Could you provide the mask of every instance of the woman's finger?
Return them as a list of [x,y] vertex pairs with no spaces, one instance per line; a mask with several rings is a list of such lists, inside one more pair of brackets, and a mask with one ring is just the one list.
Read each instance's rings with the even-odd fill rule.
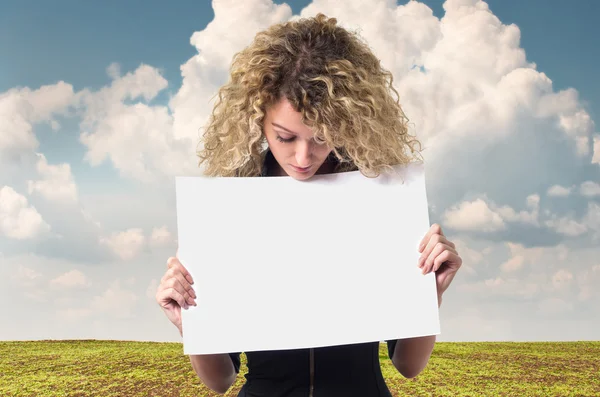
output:
[[421,269],[424,266],[425,262],[430,255],[435,246],[440,242],[443,237],[444,236],[438,235],[440,234],[435,234],[431,236],[431,237],[427,242],[424,250],[419,259],[418,265]]
[[176,301],[181,308],[188,308],[188,307],[182,294],[172,287],[167,287],[157,292],[156,298],[159,303],[162,307],[166,307],[166,305],[172,301]]
[[176,278],[186,291],[188,291],[195,299],[196,296],[192,286],[191,285],[181,272],[179,266],[172,266],[166,273],[161,282],[166,282],[172,278]]
[[433,235],[439,235],[444,236],[444,234],[440,225],[436,223],[432,225],[431,226],[426,234],[423,238],[420,243],[419,250],[419,252],[422,252]]
[[182,284],[179,279],[175,278],[171,278],[165,282],[165,286],[173,288],[178,291],[177,292],[183,296],[185,301],[189,304],[195,304],[194,299],[191,294]]
[[432,270],[432,271],[437,272],[443,263],[450,261],[456,258],[457,254],[456,253],[451,251],[452,250],[445,250],[439,255],[434,259],[434,264]]
[[432,269],[434,265],[436,258],[441,255],[445,252],[455,253],[456,252],[453,248],[448,245],[441,242],[438,242],[430,254],[427,258],[423,267],[423,274],[429,273]]
[[177,257],[170,257],[167,261],[167,266],[169,269],[175,267],[177,267],[184,276],[187,279],[190,284],[194,284],[194,282],[192,277],[188,270],[183,266]]

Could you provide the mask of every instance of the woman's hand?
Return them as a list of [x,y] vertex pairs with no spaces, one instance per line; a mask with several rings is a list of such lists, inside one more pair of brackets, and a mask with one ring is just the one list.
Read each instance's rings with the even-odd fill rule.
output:
[[448,240],[444,235],[441,228],[438,224],[434,224],[422,240],[418,251],[422,254],[418,262],[418,267],[422,269],[424,275],[432,271],[436,272],[436,282],[438,298],[440,303],[442,295],[450,285],[459,268],[462,264],[462,260],[455,248],[455,244]]
[[157,291],[156,300],[163,310],[168,318],[179,330],[182,335],[181,308],[187,309],[191,305],[196,306],[195,299],[196,295],[191,285],[193,280],[190,274],[175,256],[168,259],[167,264],[168,269],[162,279]]

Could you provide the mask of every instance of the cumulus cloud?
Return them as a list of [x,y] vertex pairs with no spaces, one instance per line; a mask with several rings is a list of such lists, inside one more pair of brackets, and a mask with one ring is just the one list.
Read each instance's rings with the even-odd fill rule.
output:
[[33,130],[35,124],[46,122],[51,124],[54,129],[58,129],[58,123],[53,117],[67,114],[69,107],[73,104],[74,93],[71,85],[61,81],[55,84],[43,86],[36,90],[28,88],[14,88],[0,94],[0,157],[13,160],[19,157],[24,153],[30,152],[38,147],[39,143]]
[[540,285],[534,282],[528,281],[525,282],[517,278],[511,278],[495,277],[473,283],[457,285],[457,291],[488,297],[505,297],[527,299],[537,296],[540,291]]
[[51,287],[60,288],[86,288],[91,286],[91,281],[86,277],[84,273],[79,270],[74,269],[59,276],[51,280],[49,283]]
[[501,265],[501,269],[505,272],[513,272],[518,270],[522,268],[525,260],[523,256],[521,255],[516,255],[511,258],[507,261]]
[[556,232],[569,237],[576,237],[581,235],[587,232],[587,226],[567,216],[563,217],[558,217],[553,214],[553,218],[548,220],[545,222],[546,226],[556,231]]
[[464,202],[447,210],[444,216],[444,224],[451,228],[458,230],[477,231],[482,231],[487,232],[500,230],[505,228],[506,226],[501,216],[492,210],[485,201],[480,199],[469,202]]
[[576,279],[579,289],[577,299],[582,302],[591,302],[594,297],[600,297],[600,292],[597,287],[600,282],[600,261],[597,260],[596,251],[593,256],[596,264],[589,266],[581,265],[582,271],[577,272]]
[[[82,119],[80,140],[88,149],[85,158],[92,165],[96,166],[108,159],[122,175],[146,182],[152,182],[165,176],[172,176],[178,173],[194,172],[194,145],[192,141],[174,139],[172,130],[173,118],[166,106],[144,104],[154,98],[169,85],[158,69],[147,65],[141,65],[134,71],[119,78],[115,71],[116,66],[112,65],[109,69],[113,79],[112,83],[96,92],[84,90],[77,95],[84,110]],[[125,101],[134,101],[131,105]]]
[[47,199],[52,200],[77,201],[77,188],[73,178],[70,165],[68,163],[64,163],[57,165],[49,165],[44,154],[37,153],[38,159],[37,166],[37,170],[42,179],[34,181],[28,180],[28,193],[31,194],[35,192],[40,194]]
[[127,261],[132,259],[139,254],[146,243],[146,239],[141,228],[132,228],[121,232],[116,232],[107,237],[100,237],[100,244],[107,246],[110,249],[121,259]]
[[107,314],[116,318],[129,318],[133,316],[133,312],[138,300],[138,296],[133,292],[121,287],[121,281],[117,279],[100,295],[94,297],[90,305],[90,309],[94,311]]
[[171,234],[166,226],[154,227],[147,237],[141,228],[131,228],[124,231],[115,232],[108,236],[100,237],[100,244],[106,247],[121,260],[128,261],[132,260],[149,248],[161,248],[173,242]]
[[50,231],[50,226],[44,220],[36,208],[30,205],[26,197],[18,193],[13,188],[5,186],[0,189],[0,232],[5,236],[9,238],[18,240],[35,238],[45,233]]
[[[545,225],[550,228],[563,235],[570,237],[575,237],[580,236],[587,232],[595,233],[591,236],[596,239],[600,238],[600,204],[593,202],[589,202],[587,206],[587,210],[583,216],[578,220],[571,214],[560,217],[554,214],[552,214],[550,219],[546,220]],[[594,187],[587,187],[583,189],[591,189],[585,192],[588,193],[593,192]]]
[[580,188],[580,192],[582,196],[589,197],[593,197],[600,196],[600,184],[592,181],[586,181],[581,184]]
[[[317,0],[304,9],[301,16],[311,16],[320,11],[337,18],[345,26],[357,28],[387,68],[393,72],[400,99],[416,133],[425,144],[432,209],[440,207],[445,226],[458,231],[502,231],[518,241],[527,237],[514,235],[513,225],[537,228],[541,225],[567,237],[579,237],[588,232],[600,239],[600,206],[588,201],[582,216],[548,211],[538,194],[532,194],[532,187],[551,196],[569,196],[568,200],[555,200],[558,210],[577,193],[593,200],[597,195],[596,174],[582,174],[580,164],[600,163],[600,138],[575,89],[553,90],[551,77],[539,72],[520,46],[520,28],[502,23],[481,0],[451,0],[444,2],[445,16],[439,21],[425,4],[413,1],[401,6],[390,0],[368,2],[348,1],[341,9],[336,1]],[[158,103],[168,84],[158,69],[146,64],[128,72],[115,63],[105,69],[112,83],[96,91],[85,89],[77,93],[65,82],[37,90],[15,89],[0,95],[0,152],[7,158],[29,154],[37,174],[26,178],[30,201],[19,195],[20,208],[30,208],[65,237],[63,246],[53,241],[47,252],[57,256],[77,249],[83,261],[98,244],[122,260],[131,261],[148,248],[172,243],[173,237],[166,227],[154,227],[167,221],[151,219],[136,224],[140,229],[114,223],[115,213],[108,207],[96,221],[82,206],[64,206],[65,199],[79,196],[67,163],[49,164],[42,155],[34,156],[39,144],[33,130],[37,123],[48,123],[54,131],[60,129],[57,116],[66,114],[73,105],[82,117],[79,139],[86,149],[85,160],[94,167],[109,162],[124,177],[150,183],[169,175],[197,173],[195,146],[211,108],[210,99],[227,78],[227,69],[234,53],[250,42],[256,32],[278,22],[294,18],[288,5],[275,5],[269,0],[252,0],[244,3],[213,1],[215,17],[204,30],[193,33],[191,43],[198,52],[181,66],[183,84],[165,106]],[[570,312],[575,294],[582,305],[596,301],[600,270],[595,249],[583,255],[562,244],[543,247],[529,247],[524,244],[493,244],[485,240],[455,241],[465,263],[463,272],[473,277],[458,280],[455,290],[472,302],[488,297],[512,310],[514,303],[530,302],[543,315]],[[90,306],[60,310],[61,318],[75,320],[99,313],[125,318],[132,316],[139,296],[131,290],[137,278],[124,276],[93,297]],[[51,281],[52,285],[84,286],[93,277],[74,272],[71,265]],[[74,215],[60,224],[60,216],[36,203],[36,211],[30,203],[41,196],[49,200],[52,196]],[[492,332],[510,332],[517,321],[494,319],[481,326]],[[20,282],[41,283],[42,277],[36,270],[22,266],[17,272]],[[153,299],[159,280],[153,278],[145,289],[146,298]],[[0,205],[0,232],[5,232],[6,209]],[[124,230],[107,235],[99,228],[108,223],[107,230]],[[468,310],[460,319],[481,318]]]
[[146,290],[146,297],[149,299],[153,300],[155,299],[159,283],[157,279],[152,279]]
[[565,269],[560,269],[553,275],[552,280],[552,285],[558,290],[560,290],[568,287],[573,280],[573,276],[571,272]]
[[472,201],[465,201],[446,210],[443,216],[443,223],[453,229],[464,231],[472,231],[493,232],[505,229],[507,227],[506,222],[519,222],[538,226],[539,206],[540,196],[535,194],[527,197],[527,205],[531,211],[516,211],[512,208],[508,206],[498,206],[492,202],[486,202],[487,198],[479,198]]
[[42,278],[42,274],[35,270],[25,266],[19,264],[15,272],[11,275],[11,280],[15,282],[19,285],[26,288],[30,288],[34,287],[39,284]]
[[163,226],[159,228],[153,228],[152,233],[150,238],[152,245],[157,246],[163,246],[171,242],[171,234],[166,226]]
[[213,2],[214,19],[201,31],[194,32],[189,41],[199,52],[181,66],[182,86],[168,103],[173,115],[173,135],[177,140],[181,139],[192,142],[195,146],[211,111],[213,97],[218,87],[227,81],[227,73],[234,54],[250,43],[255,34],[273,24],[286,21],[292,16],[291,9],[287,4],[276,5],[270,0],[251,0],[243,2]]
[[570,195],[572,191],[572,187],[565,187],[558,185],[553,185],[553,186],[549,188],[547,192],[548,196],[557,197],[566,197]]
[[592,163],[596,164],[600,164],[600,135],[596,134],[593,138],[593,153]]

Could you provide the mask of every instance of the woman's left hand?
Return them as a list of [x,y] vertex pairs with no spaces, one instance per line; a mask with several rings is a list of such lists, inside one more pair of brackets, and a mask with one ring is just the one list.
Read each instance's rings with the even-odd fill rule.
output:
[[424,274],[434,271],[436,275],[436,282],[438,298],[440,302],[442,295],[450,285],[459,268],[462,264],[462,260],[455,248],[455,244],[448,240],[444,235],[441,228],[438,224],[433,224],[421,242],[419,249],[421,255],[418,264]]

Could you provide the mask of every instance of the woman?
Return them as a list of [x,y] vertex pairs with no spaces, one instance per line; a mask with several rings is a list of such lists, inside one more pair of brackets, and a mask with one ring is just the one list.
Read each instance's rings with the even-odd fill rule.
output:
[[[392,97],[392,75],[380,66],[379,61],[359,38],[337,25],[337,20],[320,14],[316,17],[275,25],[257,35],[252,44],[234,57],[230,81],[220,89],[218,100],[204,135],[204,148],[199,152],[200,164],[205,163],[205,174],[211,176],[271,177],[286,176],[306,181],[314,175],[357,170],[369,177],[378,176],[382,170],[397,164],[406,164],[418,157],[418,141],[407,133],[406,119],[399,104]],[[248,371],[244,385],[238,396],[337,396],[352,397],[391,396],[381,373],[378,354],[379,342],[278,351],[246,352]],[[419,266],[425,274],[435,271],[439,303],[462,262],[453,243],[446,239],[438,225],[433,225],[421,241]],[[168,259],[168,269],[161,281],[156,298],[171,322],[175,324],[181,333],[181,309],[196,305],[191,276],[175,256]],[[205,385],[218,393],[224,393],[233,385],[240,368],[240,353],[190,356],[192,367]],[[435,336],[387,341],[388,353],[398,371],[407,378],[416,377],[427,364],[435,342]]]

